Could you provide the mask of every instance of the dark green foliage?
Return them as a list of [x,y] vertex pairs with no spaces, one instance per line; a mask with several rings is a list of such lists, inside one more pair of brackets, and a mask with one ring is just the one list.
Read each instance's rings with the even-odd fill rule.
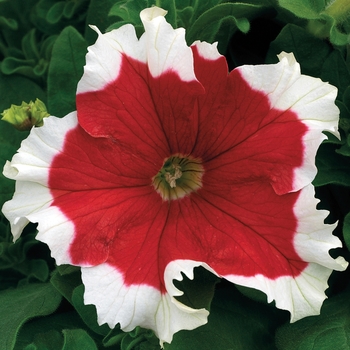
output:
[[294,324],[286,324],[277,331],[276,338],[277,348],[285,350],[305,350],[309,349],[326,350],[333,349],[346,350],[350,348],[350,337],[349,339],[350,329],[349,317],[350,309],[350,295],[348,290],[341,294],[324,302],[321,315],[306,318],[301,320]]
[[[103,33],[128,23],[135,25],[138,36],[142,36],[143,30],[139,14],[143,8],[156,4],[168,10],[167,19],[174,27],[185,27],[188,45],[197,40],[217,42],[220,52],[226,55],[230,69],[242,64],[275,63],[280,51],[293,52],[301,66],[301,72],[329,82],[338,88],[337,105],[340,110],[340,139],[333,135],[319,148],[316,161],[318,173],[313,183],[321,200],[320,207],[331,211],[326,222],[339,222],[336,234],[346,243],[341,255],[350,256],[350,56],[349,52],[350,16],[346,9],[340,14],[328,7],[329,0],[248,0],[236,1],[202,0],[0,0],[0,112],[14,104],[39,99],[45,102],[51,114],[61,117],[74,110],[76,86],[83,72],[87,47],[95,41],[97,35],[88,25],[96,25]],[[160,350],[159,342],[152,331],[139,328],[127,333],[98,324],[95,306],[83,303],[84,286],[81,281],[79,268],[71,266],[55,266],[47,247],[35,240],[36,230],[35,225],[29,225],[20,239],[13,244],[7,220],[0,216],[0,349],[53,350],[89,349]],[[201,269],[195,269],[195,280],[174,281],[175,285],[186,293],[179,300],[190,306],[211,309],[208,324],[192,331],[182,331],[175,334],[173,343],[164,345],[169,350],[216,349],[220,350],[255,349],[305,350],[310,349],[349,349],[349,274],[334,274],[329,281],[328,299],[325,303],[320,316],[313,316],[289,325],[289,314],[265,303],[265,295],[254,290],[234,286]],[[6,123],[0,121],[0,167],[12,157],[28,133],[17,131]],[[0,205],[12,197],[15,183],[0,175]]]
[[83,67],[85,63],[85,57],[87,49],[87,45],[85,40],[74,27],[68,26],[61,33],[54,44],[53,51],[53,55],[50,66],[47,83],[48,87],[48,104],[47,108],[51,115],[61,117],[76,109],[75,104],[75,97],[77,84],[83,73]]

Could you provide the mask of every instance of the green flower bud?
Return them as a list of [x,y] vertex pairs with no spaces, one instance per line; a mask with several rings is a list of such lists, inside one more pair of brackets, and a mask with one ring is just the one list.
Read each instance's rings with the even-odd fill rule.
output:
[[13,125],[17,129],[22,131],[25,130],[30,130],[34,126],[42,126],[44,118],[50,115],[47,111],[45,104],[40,100],[36,98],[35,102],[30,101],[29,103],[24,102],[19,106],[15,105],[11,105],[9,109],[4,110],[1,114],[3,117],[1,119]]

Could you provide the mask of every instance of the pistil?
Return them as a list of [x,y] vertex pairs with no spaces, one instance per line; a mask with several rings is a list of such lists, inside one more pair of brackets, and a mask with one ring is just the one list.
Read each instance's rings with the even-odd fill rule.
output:
[[171,172],[165,172],[165,179],[169,184],[171,188],[175,188],[176,186],[176,180],[180,178],[181,178],[182,174],[181,167],[177,164],[172,164],[172,168],[175,170]]

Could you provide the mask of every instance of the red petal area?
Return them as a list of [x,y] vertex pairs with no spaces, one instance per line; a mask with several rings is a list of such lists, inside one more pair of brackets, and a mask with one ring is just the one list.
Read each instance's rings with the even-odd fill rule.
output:
[[[293,209],[298,198],[299,192],[280,195],[275,194],[289,191],[293,178],[293,171],[303,160],[303,137],[307,127],[291,112],[271,109],[265,95],[250,88],[236,70],[228,76],[224,59],[211,61],[200,58],[194,49],[197,76],[207,90],[204,96],[198,97],[201,87],[197,82],[186,83],[181,81],[175,73],[169,72],[157,78],[150,77],[144,64],[124,57],[122,70],[117,80],[101,91],[78,95],[79,119],[88,134],[79,126],[67,133],[63,151],[54,158],[50,169],[49,184],[54,201],[52,205],[57,206],[75,224],[75,237],[70,249],[73,263],[80,265],[96,265],[106,261],[123,272],[126,284],[148,284],[164,292],[164,270],[168,263],[177,259],[188,259],[207,263],[220,275],[254,276],[260,274],[272,279],[282,276],[297,276],[307,265],[296,253],[293,244],[298,222]],[[189,154],[192,149],[191,155],[204,160],[203,188],[180,200],[163,202],[152,186],[151,179],[160,169],[165,158],[175,153]]]
[[279,196],[274,192],[269,183],[258,183],[254,182],[231,190],[230,195],[234,199],[229,201],[222,194],[223,188],[216,194],[202,190],[198,193],[170,203],[165,223],[165,214],[165,205],[160,212],[163,216],[155,216],[156,221],[152,222],[152,228],[157,228],[155,222],[161,230],[147,229],[138,244],[129,246],[129,259],[125,254],[121,260],[118,246],[114,254],[110,256],[114,263],[121,271],[126,271],[125,282],[129,284],[146,283],[154,286],[164,291],[163,273],[165,268],[169,262],[179,259],[186,259],[205,262],[219,274],[223,276],[234,274],[249,277],[260,274],[268,278],[273,279],[283,276],[297,276],[307,267],[307,263],[300,258],[294,249],[293,242],[297,224],[297,220],[291,210],[299,196],[299,192]]
[[300,260],[293,247],[293,239],[297,225],[297,221],[293,213],[293,207],[298,197],[298,193],[294,193],[278,196],[267,182],[244,183],[231,187],[222,182],[222,178],[215,178],[215,171],[207,172],[203,179],[203,188],[196,193],[177,201],[163,202],[154,189],[146,175],[131,179],[129,187],[121,187],[124,181],[113,162],[101,161],[102,167],[94,164],[90,160],[107,159],[112,158],[114,144],[110,140],[92,138],[78,126],[67,134],[63,152],[56,156],[50,170],[49,184],[54,200],[53,205],[58,207],[75,224],[75,237],[70,250],[73,263],[80,265],[94,265],[107,262],[124,272],[126,284],[147,284],[164,291],[163,273],[167,264],[176,259],[189,259],[206,262],[220,275],[235,274],[249,276],[261,274],[271,278],[288,275],[296,276],[307,264]]
[[301,166],[303,162],[304,152],[303,137],[308,130],[306,125],[291,111],[281,111],[270,107],[268,96],[258,91],[252,89],[240,74],[239,69],[234,70],[228,75],[225,60],[221,58],[215,61],[205,59],[198,54],[196,47],[194,47],[195,67],[196,76],[206,89],[206,95],[198,98],[200,115],[198,140],[192,155],[199,156],[206,162],[206,170],[221,168],[219,172],[225,172],[227,180],[232,183],[262,178],[268,179],[278,194],[287,193],[293,189],[294,169]]
[[203,217],[202,221],[206,220],[205,226],[213,228],[212,232],[206,234],[209,239],[208,244],[211,248],[211,256],[205,261],[216,271],[221,275],[235,274],[242,276],[252,276],[260,274],[272,279],[282,276],[296,276],[308,265],[296,253],[293,242],[297,227],[297,219],[293,212],[293,208],[299,196],[299,192],[291,193],[281,196],[277,195],[268,182],[247,182],[234,187],[220,186],[216,180],[215,184],[204,186],[201,192],[201,198],[195,197],[195,202]]
[[52,205],[59,207],[66,216],[75,223],[75,238],[70,251],[73,263],[85,265],[95,265],[105,261],[109,254],[109,248],[114,241],[121,242],[119,235],[136,225],[136,221],[143,222],[146,218],[145,211],[152,213],[149,209],[149,197],[155,197],[159,204],[162,200],[155,192],[150,180],[158,170],[162,163],[156,165],[146,159],[138,158],[112,140],[103,138],[93,138],[78,126],[67,133],[63,151],[55,157],[50,167],[49,186],[54,200]]
[[204,93],[203,88],[198,81],[183,82],[175,72],[169,71],[156,78],[151,77],[147,65],[124,55],[122,59],[121,68],[119,76],[102,90],[79,94],[77,96],[77,109],[79,122],[85,130],[93,136],[109,137],[131,149],[136,153],[151,159],[160,154],[165,158],[172,154],[182,152],[188,153],[192,150],[197,134],[198,123],[197,118],[198,113],[192,113],[196,105],[195,100],[198,95]]
[[151,179],[159,170],[162,165],[163,160],[160,155],[155,159],[145,158],[138,154],[134,154],[129,148],[125,148],[112,139],[98,138],[94,138],[85,132],[81,127],[77,126],[76,128],[68,132],[66,136],[63,152],[54,158],[50,168],[49,184],[51,191],[90,191],[104,189],[122,188],[146,186],[151,186]]

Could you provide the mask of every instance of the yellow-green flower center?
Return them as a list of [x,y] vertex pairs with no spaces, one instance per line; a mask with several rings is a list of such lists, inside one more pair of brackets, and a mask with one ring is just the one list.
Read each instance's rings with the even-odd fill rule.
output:
[[202,187],[201,179],[203,175],[204,171],[201,160],[190,156],[175,155],[165,160],[165,161],[161,169],[156,176],[153,177],[153,185],[158,193],[159,193],[164,200],[170,200],[179,199]]

